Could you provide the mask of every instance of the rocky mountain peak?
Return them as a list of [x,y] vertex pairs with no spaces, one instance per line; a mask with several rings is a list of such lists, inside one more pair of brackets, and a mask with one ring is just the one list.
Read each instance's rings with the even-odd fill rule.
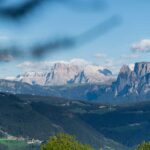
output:
[[127,73],[127,74],[131,72],[131,71],[128,65],[123,65],[120,70],[120,73],[119,74],[123,73]]
[[[126,102],[126,100],[129,102],[136,101],[149,100],[150,96],[150,62],[141,62],[133,64],[131,69],[130,65],[123,65],[119,73],[116,81],[112,83],[115,79],[112,75],[112,72],[97,65],[93,65],[89,64],[80,66],[80,65],[64,63],[63,64],[59,63],[55,64],[46,72],[28,72],[23,75],[18,76],[16,81],[0,80],[0,91],[7,91],[15,93],[24,93],[37,94],[41,93],[41,95],[47,95],[60,96],[68,98],[70,96],[71,99],[76,99],[98,100],[112,102],[115,100],[119,102],[122,101]],[[72,86],[65,86],[69,84],[74,85]],[[55,87],[56,85],[61,87]],[[46,87],[48,86],[54,86],[52,87]],[[74,86],[75,84],[78,86]],[[82,86],[79,85],[82,84]]]
[[135,63],[134,71],[137,76],[137,77],[141,77],[146,74],[149,73],[150,73],[150,62],[142,62],[138,63]]
[[127,65],[124,65],[121,69],[116,82],[114,82],[113,86],[113,90],[114,90],[116,94],[114,95],[125,95],[123,96],[132,95],[140,95],[142,93],[146,93],[144,92],[150,91],[150,78],[149,80],[150,74],[150,62],[139,62],[135,64],[133,72]]
[[70,84],[76,84],[95,83],[104,83],[104,84],[108,82],[110,84],[114,79],[113,75],[112,74],[108,69],[104,69],[101,67],[97,65],[87,64],[81,63],[83,62],[77,63],[73,62],[69,63],[61,62],[55,62],[50,68],[49,70],[46,70],[46,72],[28,72],[24,74],[17,77],[17,81],[25,82],[31,84],[37,84],[47,86],[56,86]]

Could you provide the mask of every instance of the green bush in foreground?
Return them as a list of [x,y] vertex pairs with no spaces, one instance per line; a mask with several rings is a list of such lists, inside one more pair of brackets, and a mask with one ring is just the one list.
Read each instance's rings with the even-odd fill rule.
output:
[[138,146],[137,150],[150,150],[150,142],[146,142],[142,143],[142,144]]
[[41,148],[41,150],[95,150],[92,148],[88,145],[82,144],[78,142],[75,138],[76,137],[71,136],[67,134],[61,133],[62,134],[57,134],[57,135],[50,138],[47,143],[42,145]]

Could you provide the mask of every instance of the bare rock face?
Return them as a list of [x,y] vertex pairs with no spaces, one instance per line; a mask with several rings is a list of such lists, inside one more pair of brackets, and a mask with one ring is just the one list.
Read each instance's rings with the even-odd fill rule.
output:
[[130,68],[126,65],[122,66],[122,68],[120,69],[120,73],[119,74],[116,82],[117,86],[117,90],[116,88],[117,92],[118,92],[122,91],[126,86],[130,84],[130,77],[132,72],[131,72]]
[[111,72],[107,69],[103,69],[99,66],[95,65],[90,65],[90,64],[83,66],[84,65],[80,66],[80,65],[58,62],[59,63],[56,63],[52,66],[51,66],[50,70],[48,70],[45,72],[28,72],[22,75],[18,76],[16,80],[19,81],[31,84],[31,85],[38,84],[36,85],[49,86],[55,86],[71,84],[75,84],[96,83],[103,84],[114,81],[114,78]]
[[93,83],[97,84],[95,83],[104,84],[109,83],[109,80],[111,83],[114,79],[113,75],[112,75],[111,71],[110,71],[106,69],[100,69],[99,66],[93,65],[89,65],[87,66],[80,72],[78,72],[80,73],[76,75],[73,80],[72,80],[69,82],[80,84],[78,83],[82,84],[89,83]]
[[139,78],[147,74],[148,73],[150,73],[150,62],[141,62],[139,63],[135,63],[134,71],[138,78]]
[[39,83],[37,84],[41,85],[45,82],[45,78],[47,75],[47,73],[39,72],[27,72],[22,75],[18,75],[16,78],[16,82],[17,81],[28,83],[33,85]]
[[124,96],[133,95],[137,96],[141,95],[146,94],[150,91],[150,62],[141,62],[139,63],[135,63],[135,66],[133,71],[131,71],[129,67],[125,65],[121,69],[116,82],[114,82],[113,87],[114,93],[115,91],[115,96]]
[[[87,65],[83,67],[79,65],[62,63],[55,63],[51,68],[51,69],[46,72],[29,72],[24,74],[17,77],[16,81],[0,80],[0,91],[23,94],[47,95],[51,96],[62,97],[72,99],[95,100],[102,102],[114,103],[127,102],[135,102],[145,100],[150,100],[150,62],[138,62],[140,63],[135,63],[134,68],[130,69],[129,65],[125,65],[121,68],[116,81],[110,84],[114,79],[114,78],[111,72],[96,65]],[[65,86],[69,84],[74,86]],[[64,85],[59,87],[55,85]],[[89,82],[91,84],[84,84]],[[81,87],[80,84],[83,84]],[[105,84],[109,82],[109,84]],[[76,86],[73,85],[76,84]]]
[[58,63],[54,65],[51,70],[47,75],[46,78],[45,85],[64,85],[68,83],[66,82],[70,79],[74,78],[75,74],[76,76],[80,70],[81,69],[77,66],[73,65],[70,65],[72,66],[60,63]]

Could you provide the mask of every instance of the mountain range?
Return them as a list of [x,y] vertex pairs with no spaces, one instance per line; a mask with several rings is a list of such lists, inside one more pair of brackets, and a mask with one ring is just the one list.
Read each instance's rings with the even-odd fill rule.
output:
[[[96,149],[101,147],[105,150],[113,149],[118,150],[131,150],[136,148],[139,143],[150,140],[149,134],[150,134],[150,75],[150,62],[137,62],[132,69],[127,65],[122,66],[116,79],[109,70],[95,65],[85,65],[81,67],[74,65],[68,68],[68,64],[58,64],[51,67],[58,66],[66,69],[59,70],[61,69],[54,69],[50,71],[42,73],[36,72],[29,72],[18,76],[12,80],[0,79],[0,137],[4,137],[3,133],[7,133],[10,135],[17,137],[22,137],[26,139],[37,139],[41,141],[47,140],[49,136],[62,132],[68,133],[76,136],[79,141],[92,145]],[[61,81],[59,77],[60,76],[62,80],[61,84],[57,84],[57,81]],[[74,67],[79,69],[74,72]],[[80,74],[80,79],[75,74]],[[68,70],[69,78],[67,75],[67,69]],[[47,74],[53,74],[53,79],[52,76]]]
[[19,75],[13,80],[18,81],[28,83],[32,85],[36,85],[34,84],[45,86],[58,86],[70,84],[77,84],[94,83],[98,83],[105,84],[113,81],[114,79],[114,78],[111,71],[107,69],[101,67],[97,65],[85,64],[78,64],[61,62],[57,62],[52,65],[45,71],[41,72],[27,72],[21,75]]
[[135,63],[135,66],[133,71],[126,65],[124,65],[121,69],[116,82],[115,81],[114,86],[115,96],[142,96],[140,97],[144,96],[145,98],[146,94],[148,97],[150,93],[150,63],[148,62],[141,62],[139,63]]
[[150,100],[150,62],[139,62],[134,64],[134,68],[131,69],[128,65],[123,65],[116,79],[109,70],[96,65],[87,65],[81,66],[73,64],[73,65],[62,63],[57,63],[53,65],[49,71],[40,73],[41,72],[28,72],[22,75],[17,76],[13,81],[1,79],[0,82],[0,92],[8,92],[18,94],[27,94],[47,96],[51,96],[62,97],[70,99],[83,100],[89,100],[102,102],[107,103],[124,103]]

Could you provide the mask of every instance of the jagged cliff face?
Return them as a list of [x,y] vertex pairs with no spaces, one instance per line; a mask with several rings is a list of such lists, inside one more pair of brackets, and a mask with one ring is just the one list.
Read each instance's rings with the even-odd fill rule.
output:
[[47,85],[63,85],[67,84],[67,83],[70,79],[74,78],[74,76],[78,74],[79,71],[80,73],[80,68],[78,66],[74,65],[69,65],[58,63],[54,65],[49,73],[47,74],[46,79],[44,84]]
[[111,72],[112,71],[106,70],[108,69],[103,69],[99,66],[95,65],[89,65],[83,66],[72,64],[59,63],[55,63],[50,69],[45,72],[28,72],[22,75],[20,75],[15,79],[18,81],[19,81],[31,84],[32,85],[36,84],[44,86],[55,86],[71,84],[76,84],[95,83],[100,83],[105,84],[110,83],[115,80]]
[[140,77],[144,76],[149,73],[150,73],[150,62],[143,62],[139,63],[136,63],[134,69],[134,71],[137,76],[137,77],[141,78]]
[[[118,75],[116,81],[111,84],[105,84],[113,77],[110,71],[106,69],[102,69],[97,66],[90,65],[82,67],[82,68],[78,66],[74,65],[69,66],[65,64],[55,64],[52,68],[48,73],[27,73],[22,76],[17,77],[21,81],[16,81],[0,80],[0,91],[5,92],[17,93],[21,94],[29,94],[62,97],[72,99],[92,100],[96,100],[102,102],[114,103],[131,102],[135,102],[145,100],[150,100],[150,62],[141,62],[135,64],[133,69],[126,65],[122,66]],[[65,86],[49,86],[50,85],[60,85],[60,83]],[[82,84],[84,83],[93,83],[91,84]],[[74,86],[66,86],[68,84],[72,85]],[[97,83],[104,83],[102,84],[95,84]],[[30,84],[25,83],[29,82]],[[76,86],[73,85],[76,84]]]
[[127,66],[126,65],[121,68],[120,72],[116,81],[113,85],[113,89],[115,93],[115,96],[127,96],[131,95],[140,96],[149,94],[150,90],[150,62],[141,62],[139,63],[135,63],[135,66],[133,71]]
[[106,69],[100,69],[100,67],[95,65],[89,65],[87,66],[76,75],[75,76],[72,80],[68,81],[71,83],[76,84],[94,83],[104,84],[111,83],[114,79],[113,75],[112,75],[111,71],[110,71]]

